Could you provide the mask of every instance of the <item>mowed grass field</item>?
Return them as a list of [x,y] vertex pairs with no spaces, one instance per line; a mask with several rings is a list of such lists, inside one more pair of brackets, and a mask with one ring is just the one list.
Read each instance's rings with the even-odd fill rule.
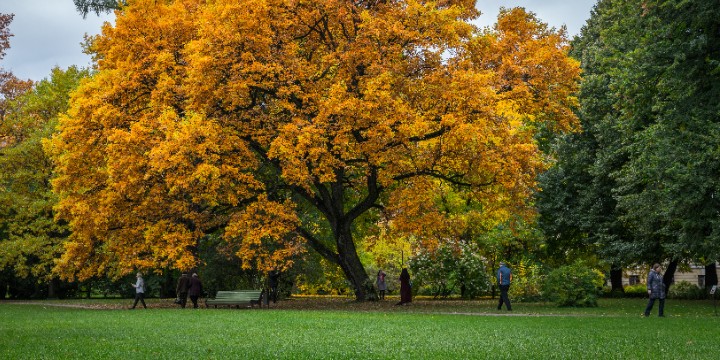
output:
[[599,307],[590,309],[558,308],[550,304],[515,304],[513,313],[495,310],[493,301],[442,301],[417,299],[411,306],[395,306],[393,301],[359,304],[344,298],[300,298],[281,302],[268,309],[178,309],[168,300],[149,299],[150,309],[126,310],[131,300],[78,300],[64,301],[0,302],[0,359],[369,359],[720,359],[720,320],[711,301],[667,301],[666,309],[669,317],[657,318],[657,307],[650,318],[641,317],[645,302],[641,299],[602,299]]

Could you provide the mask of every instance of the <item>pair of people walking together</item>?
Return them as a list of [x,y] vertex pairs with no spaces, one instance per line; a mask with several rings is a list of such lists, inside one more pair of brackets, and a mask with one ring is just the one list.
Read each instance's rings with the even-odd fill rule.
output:
[[[183,308],[185,308],[188,296],[190,297],[194,308],[198,308],[198,300],[202,293],[202,284],[196,273],[193,273],[191,278],[187,277],[187,273],[183,273],[180,278],[177,285],[176,292],[177,296],[176,301]],[[147,306],[144,300],[146,291],[146,286],[142,275],[139,271],[136,275],[137,279],[136,282],[131,284],[135,288],[136,292],[134,303],[131,309],[135,309],[139,301],[146,310]]]
[[193,304],[193,308],[198,308],[198,300],[202,293],[202,284],[197,274],[193,272],[192,277],[188,277],[188,273],[182,273],[177,285],[176,291],[177,297],[176,302],[182,307],[180,308],[185,308],[188,296]]

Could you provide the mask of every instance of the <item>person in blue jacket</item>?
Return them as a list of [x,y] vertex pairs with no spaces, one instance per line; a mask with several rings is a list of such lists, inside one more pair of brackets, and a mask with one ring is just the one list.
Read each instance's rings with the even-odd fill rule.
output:
[[497,274],[497,281],[501,292],[499,302],[497,309],[500,311],[504,302],[508,311],[512,311],[511,304],[508,295],[508,293],[512,279],[512,274],[511,270],[506,266],[505,262],[500,262],[500,267]]

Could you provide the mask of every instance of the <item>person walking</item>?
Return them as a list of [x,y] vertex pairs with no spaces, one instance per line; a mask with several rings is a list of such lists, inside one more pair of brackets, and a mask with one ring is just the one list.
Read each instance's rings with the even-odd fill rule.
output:
[[647,283],[647,289],[649,297],[648,303],[644,312],[644,316],[648,317],[654,305],[655,299],[659,300],[659,309],[658,317],[664,317],[665,293],[665,285],[663,282],[663,278],[661,274],[662,269],[660,264],[656,263],[653,266],[648,276]]
[[145,309],[148,309],[144,300],[144,296],[145,288],[144,281],[140,272],[136,273],[137,282],[131,285],[135,288],[136,292],[135,299],[133,305],[130,309],[135,309],[135,308],[139,301],[140,301]]
[[380,269],[378,272],[376,282],[379,294],[379,299],[384,301],[385,297],[385,293],[387,289],[386,281],[385,280],[386,274]]
[[405,305],[410,304],[412,300],[411,285],[410,276],[407,268],[403,268],[401,272],[400,278],[400,302],[395,305]]
[[187,300],[189,287],[190,287],[190,280],[186,272],[183,272],[178,282],[177,286],[176,291],[178,302],[181,308],[185,308]]
[[202,293],[202,284],[199,278],[197,273],[193,273],[190,279],[189,284],[188,294],[193,304],[193,308],[198,308],[198,300]]
[[508,311],[512,311],[511,304],[508,295],[508,293],[512,279],[512,274],[511,270],[507,267],[505,262],[500,262],[500,267],[497,274],[497,281],[501,292],[499,302],[497,309],[500,311],[504,302]]

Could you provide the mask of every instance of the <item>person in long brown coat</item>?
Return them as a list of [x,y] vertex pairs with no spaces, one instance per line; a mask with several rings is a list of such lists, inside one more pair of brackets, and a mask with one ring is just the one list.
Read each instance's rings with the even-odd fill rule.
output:
[[177,297],[179,300],[179,304],[184,309],[187,301],[188,293],[190,284],[190,280],[187,273],[182,273],[177,285],[176,291]]
[[412,299],[410,279],[410,276],[407,270],[407,268],[403,268],[401,272],[400,279],[400,302],[395,305],[403,305],[411,303]]
[[193,308],[198,308],[198,299],[202,293],[202,284],[197,274],[198,273],[193,273],[191,278],[190,278],[188,294],[193,304]]

